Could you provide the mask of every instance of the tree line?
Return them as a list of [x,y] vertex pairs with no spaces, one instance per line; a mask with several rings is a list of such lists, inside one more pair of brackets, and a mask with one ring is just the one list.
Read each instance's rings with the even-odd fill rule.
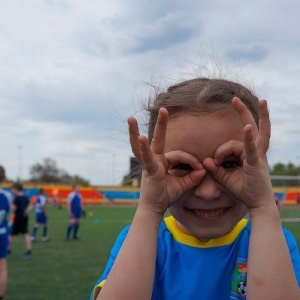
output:
[[286,164],[281,163],[279,162],[270,167],[270,175],[288,176],[292,176],[297,177],[293,180],[290,180],[282,178],[283,179],[275,179],[277,180],[272,179],[272,182],[273,186],[300,186],[300,168],[299,164],[298,166],[290,162]]
[[[88,179],[84,178],[79,175],[71,175],[66,171],[59,168],[55,160],[49,158],[45,158],[42,162],[38,162],[30,167],[30,178],[25,182],[38,183],[63,184],[72,184],[76,183],[85,186],[90,186],[90,182]],[[286,164],[279,162],[269,167],[270,175],[293,176],[300,176],[300,167],[290,162]],[[136,165],[135,170],[131,170],[123,176],[123,181],[119,184],[124,185],[131,186],[133,178],[137,178],[140,183],[141,172]],[[300,185],[300,180],[292,180],[279,179],[275,180],[272,180],[273,185],[278,186],[291,186]],[[133,175],[137,173],[137,176]]]
[[28,182],[37,183],[65,184],[67,185],[78,184],[85,186],[90,186],[90,181],[84,178],[79,175],[71,175],[63,169],[58,168],[56,161],[50,158],[45,158],[42,162],[38,162],[31,166],[29,171],[30,175]]
[[[279,162],[270,167],[269,165],[269,169],[270,175],[288,176],[292,176],[296,177],[297,176],[300,178],[300,168],[299,164],[298,166],[290,162],[286,164]],[[131,169],[129,173],[124,176],[123,179],[122,185],[132,185],[132,182],[133,178],[137,179],[140,184],[141,176],[141,171],[140,166],[136,165]],[[294,178],[293,179],[295,180],[283,179],[285,178],[281,179],[272,179],[272,182],[273,186],[300,186],[300,179],[298,179]]]

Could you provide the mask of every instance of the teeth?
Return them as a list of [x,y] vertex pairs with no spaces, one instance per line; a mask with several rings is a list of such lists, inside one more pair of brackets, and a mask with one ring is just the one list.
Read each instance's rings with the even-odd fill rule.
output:
[[217,210],[193,210],[197,215],[198,216],[205,218],[214,217],[216,217],[224,212],[224,209],[219,209]]

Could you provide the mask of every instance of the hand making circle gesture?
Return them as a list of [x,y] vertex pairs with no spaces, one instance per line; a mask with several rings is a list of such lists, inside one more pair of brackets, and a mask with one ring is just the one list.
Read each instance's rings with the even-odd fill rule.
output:
[[[240,99],[236,97],[231,101],[233,106],[238,113],[243,125],[244,142],[231,140],[221,145],[216,151],[214,158],[206,158],[203,163],[207,171],[233,195],[237,199],[245,203],[248,209],[257,208],[273,202],[269,202],[271,198],[273,201],[273,194],[269,174],[267,155],[267,151],[269,147],[269,142],[271,134],[269,114],[266,100],[261,100],[258,107],[259,115],[259,125],[258,127],[250,111]],[[228,172],[222,166],[222,162],[226,156],[233,155],[239,158],[240,167],[232,172]]]
[[[202,164],[192,155],[186,152],[178,150],[165,153],[164,154],[168,119],[169,114],[165,108],[160,108],[159,113],[152,140],[150,145],[146,137],[139,134],[138,125],[136,119],[132,117],[128,118],[130,141],[133,153],[141,165],[143,170],[142,177],[142,185],[140,202],[140,206],[144,206],[158,213],[163,213],[186,191],[200,183],[205,173]],[[193,170],[184,176],[175,176],[169,172],[169,167],[178,164],[182,164],[189,165]]]

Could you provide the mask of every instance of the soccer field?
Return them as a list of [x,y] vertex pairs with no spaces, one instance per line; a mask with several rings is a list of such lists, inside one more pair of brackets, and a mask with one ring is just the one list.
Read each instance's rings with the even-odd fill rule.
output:
[[[48,207],[49,223],[49,234],[51,241],[42,243],[39,238],[42,232],[41,228],[39,228],[38,235],[38,241],[33,244],[33,258],[24,261],[21,257],[24,250],[24,240],[22,236],[15,237],[12,255],[8,259],[8,287],[6,299],[11,300],[55,300],[88,299],[89,294],[97,278],[99,277],[106,262],[111,248],[118,233],[125,225],[129,224],[136,208],[132,207],[87,207],[86,212],[86,218],[82,219],[79,231],[80,241],[64,241],[67,224],[67,213],[65,208],[59,209]],[[30,218],[30,233],[34,220],[34,215],[31,211]]]
[[[23,260],[21,256],[24,250],[24,241],[22,236],[16,237],[14,243],[13,252],[8,259],[8,267],[9,277],[7,294],[6,299],[11,300],[55,300],[88,299],[91,290],[95,281],[102,272],[108,257],[111,248],[117,235],[122,228],[130,223],[136,208],[134,207],[87,207],[86,212],[86,218],[82,219],[79,235],[81,239],[80,241],[65,241],[64,239],[67,223],[67,216],[65,208],[59,209],[48,207],[49,221],[49,234],[51,241],[44,243],[40,241],[33,244],[33,259]],[[295,236],[300,245],[300,209],[294,208],[280,208],[282,219],[288,221],[283,223]],[[30,229],[31,231],[34,219],[34,214],[30,213]],[[38,233],[39,238],[41,234],[41,227]]]

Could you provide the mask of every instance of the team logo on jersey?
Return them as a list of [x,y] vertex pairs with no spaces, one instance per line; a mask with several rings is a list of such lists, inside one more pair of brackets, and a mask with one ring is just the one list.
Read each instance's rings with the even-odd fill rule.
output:
[[231,299],[242,300],[242,299],[246,299],[246,295],[247,275],[247,261],[244,259],[241,258],[237,259],[234,271],[232,277]]

